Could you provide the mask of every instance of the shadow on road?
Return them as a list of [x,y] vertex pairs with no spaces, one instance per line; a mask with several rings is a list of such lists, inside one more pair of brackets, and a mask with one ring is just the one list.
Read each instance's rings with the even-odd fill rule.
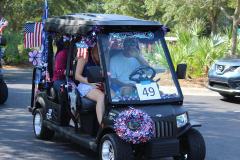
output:
[[222,101],[235,104],[240,104],[240,97],[234,97],[236,98],[233,98],[229,99],[225,98],[219,99]]

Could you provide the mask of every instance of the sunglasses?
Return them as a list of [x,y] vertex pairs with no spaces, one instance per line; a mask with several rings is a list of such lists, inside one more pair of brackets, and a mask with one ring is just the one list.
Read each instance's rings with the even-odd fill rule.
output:
[[136,43],[129,43],[129,42],[125,44],[128,46],[132,45],[130,46],[136,46]]

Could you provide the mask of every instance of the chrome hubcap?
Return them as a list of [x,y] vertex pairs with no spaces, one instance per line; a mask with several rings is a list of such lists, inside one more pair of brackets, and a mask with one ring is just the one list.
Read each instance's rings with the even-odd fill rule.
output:
[[38,135],[40,134],[41,130],[41,120],[40,115],[38,112],[35,116],[34,123],[35,134]]
[[104,141],[104,142],[102,146],[102,159],[105,160],[114,160],[114,150],[112,144],[109,140],[108,140]]

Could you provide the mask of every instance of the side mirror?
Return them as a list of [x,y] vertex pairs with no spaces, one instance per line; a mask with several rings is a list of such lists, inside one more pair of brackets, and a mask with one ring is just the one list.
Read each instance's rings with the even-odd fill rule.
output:
[[186,79],[186,76],[187,64],[178,64],[177,67],[177,72],[176,70],[177,78],[180,79]]
[[7,43],[7,42],[6,38],[0,38],[0,44],[1,46],[5,46]]
[[92,83],[103,82],[103,78],[100,72],[100,67],[98,66],[90,66],[92,67],[88,67],[87,70],[87,78],[89,83]]

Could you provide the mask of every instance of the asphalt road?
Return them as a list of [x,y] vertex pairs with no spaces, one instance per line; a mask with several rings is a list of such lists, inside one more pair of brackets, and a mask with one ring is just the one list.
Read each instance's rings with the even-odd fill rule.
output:
[[[48,141],[39,140],[35,138],[32,127],[32,116],[26,109],[30,104],[32,70],[4,70],[4,80],[7,84],[9,93],[8,99],[5,104],[0,105],[0,159],[33,160],[47,159],[50,160],[63,160],[67,159],[76,160],[89,160],[98,159],[98,154],[76,144],[56,134],[52,140]],[[230,101],[223,98],[216,93],[205,89],[201,89],[183,88],[184,98],[184,105],[189,111],[190,119],[200,122],[203,126],[197,129],[201,132],[205,140],[207,152],[206,153],[206,160],[238,160],[240,156],[239,147],[240,149],[240,105],[240,96]],[[172,158],[164,158],[163,160],[167,160]]]

